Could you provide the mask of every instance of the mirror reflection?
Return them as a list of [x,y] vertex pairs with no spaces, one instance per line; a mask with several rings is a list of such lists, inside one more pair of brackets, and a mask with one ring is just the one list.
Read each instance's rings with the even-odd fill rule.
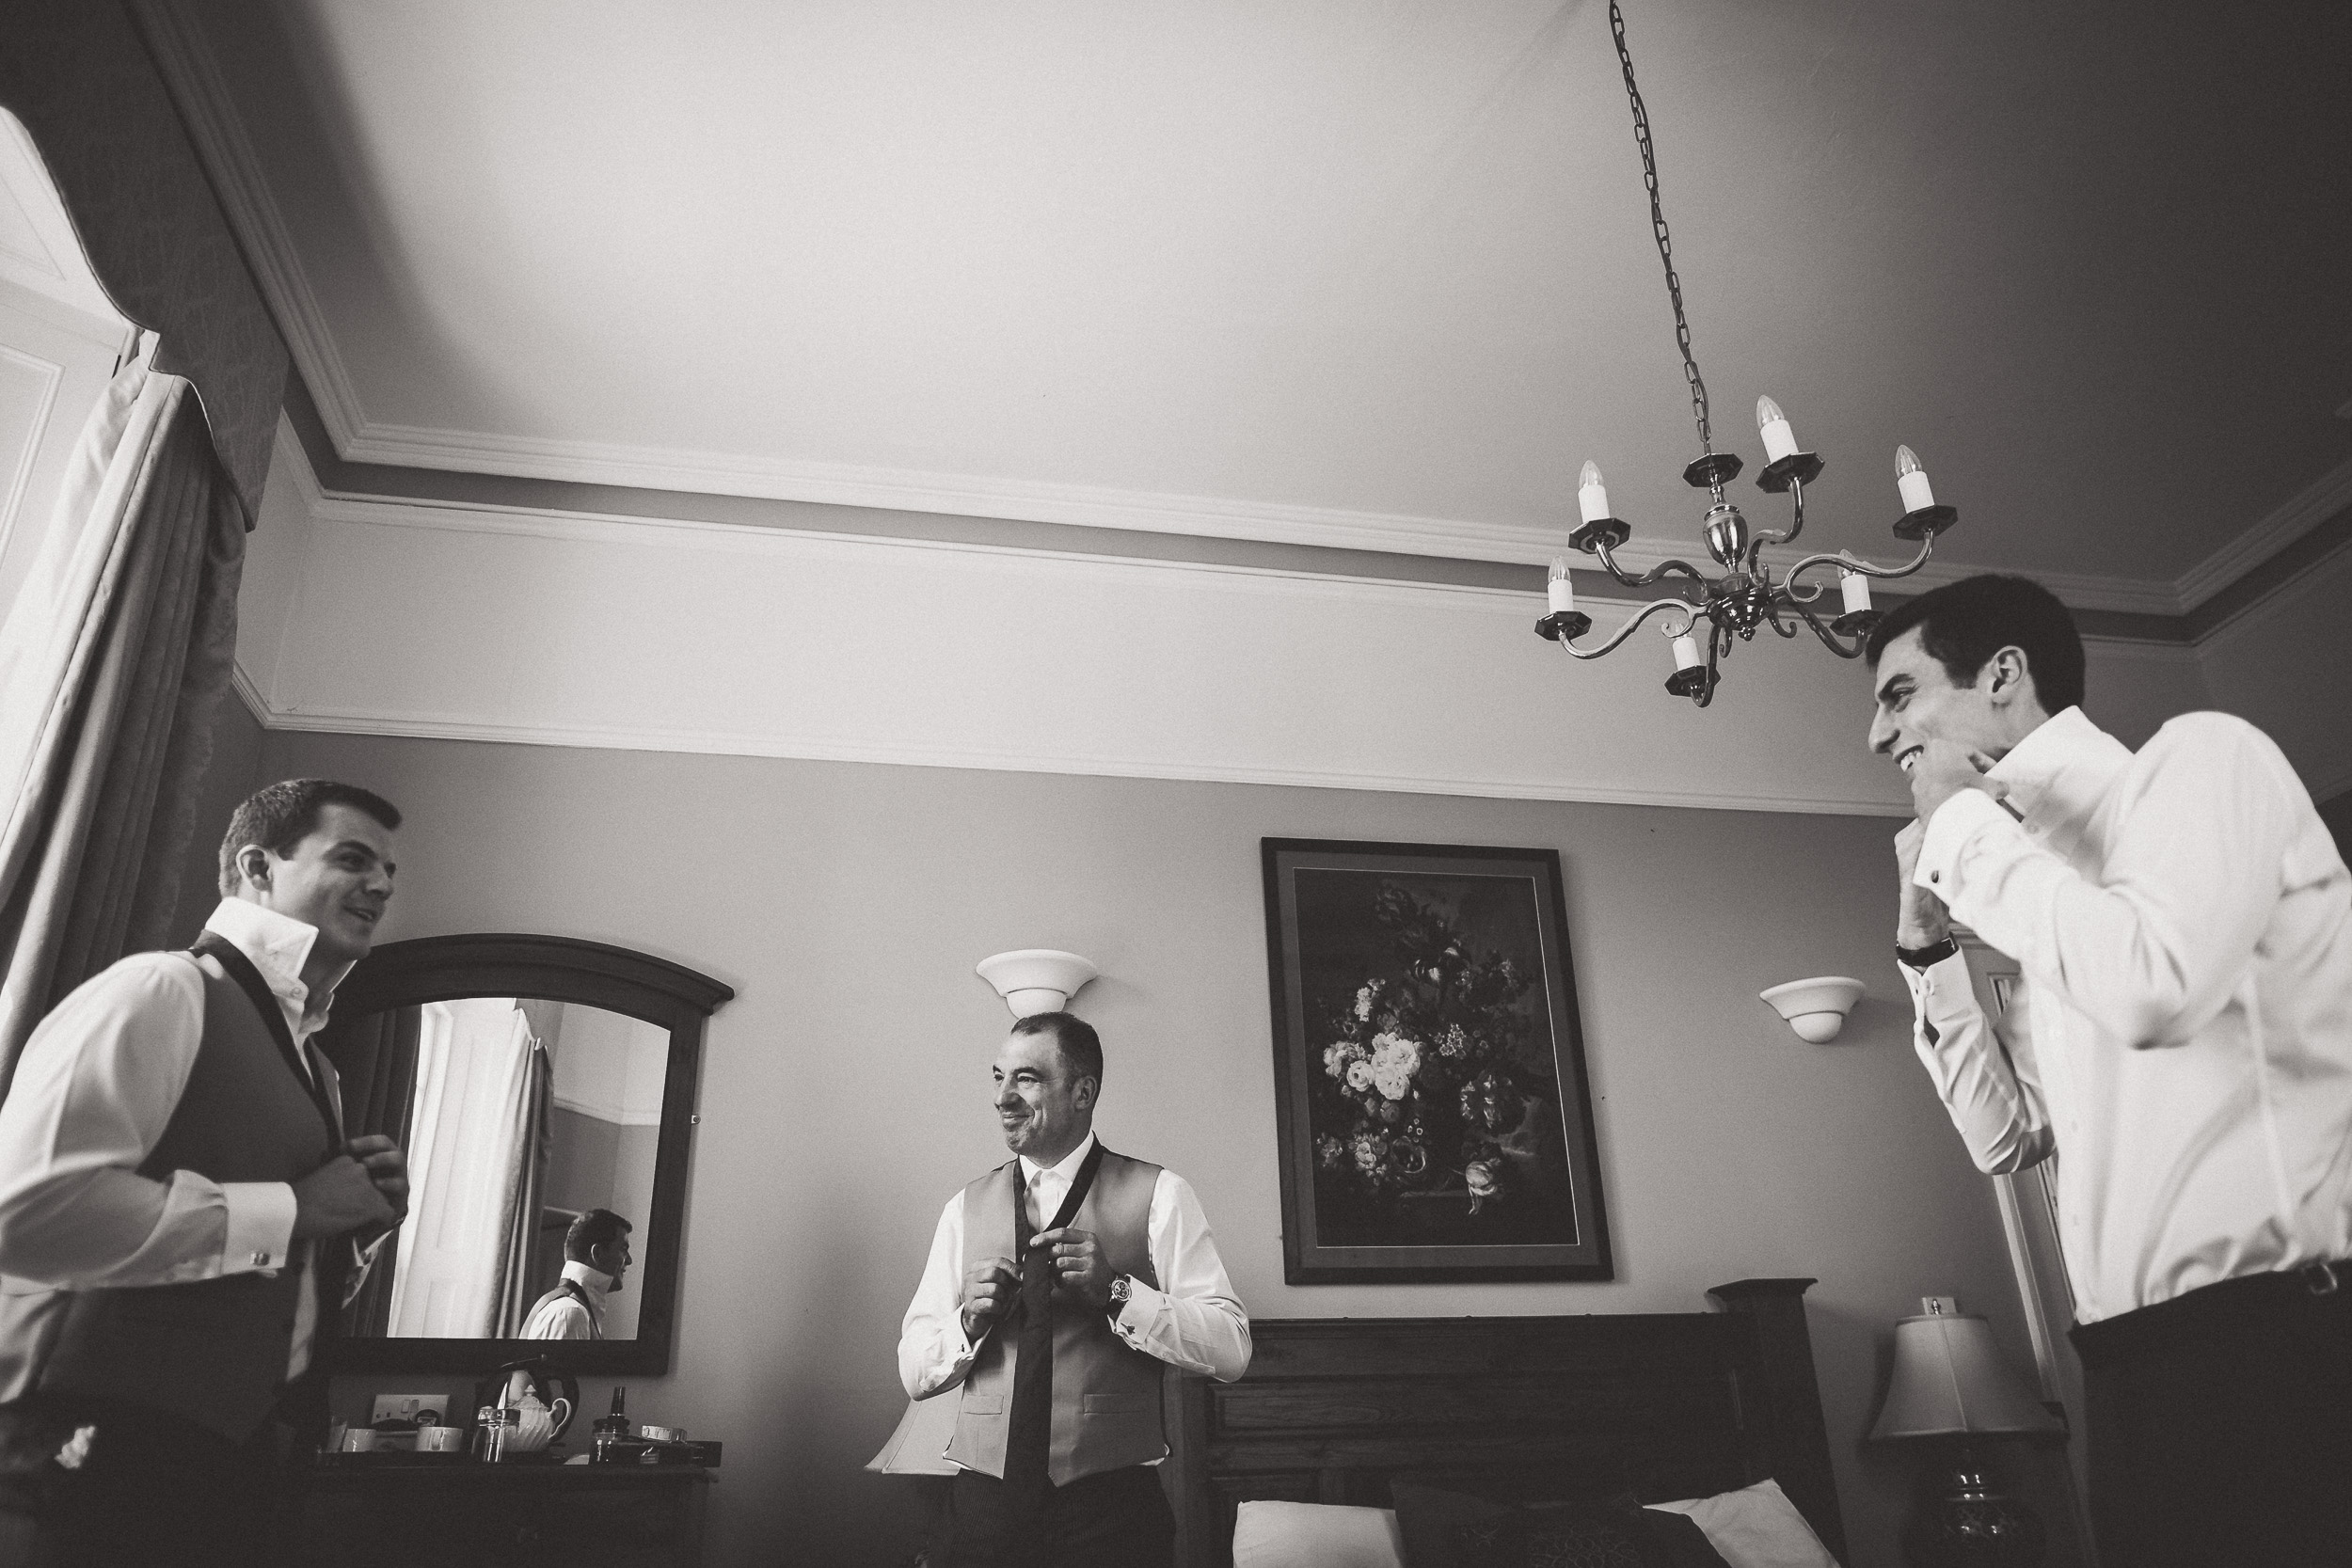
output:
[[666,1027],[584,1004],[511,997],[469,997],[387,1009],[337,1031],[348,1125],[390,1133],[409,1153],[410,1209],[346,1318],[351,1336],[395,1338],[636,1338],[639,1311],[633,1264],[646,1248],[671,1035]]

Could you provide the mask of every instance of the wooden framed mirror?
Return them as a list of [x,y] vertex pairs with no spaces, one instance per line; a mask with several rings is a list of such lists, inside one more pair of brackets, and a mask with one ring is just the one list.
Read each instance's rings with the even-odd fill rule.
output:
[[[624,948],[563,937],[482,933],[386,943],[356,966],[337,990],[331,1021],[317,1040],[340,1076],[347,1132],[389,1133],[410,1156],[411,1208],[400,1229],[387,1239],[329,1353],[335,1371],[480,1374],[533,1354],[563,1373],[660,1374],[669,1367],[701,1044],[707,1018],[735,993],[727,986],[677,964]],[[603,1220],[574,1232],[573,1221],[598,1210],[628,1221],[626,1262],[616,1246],[596,1254],[612,1271],[565,1274],[567,1236],[576,1251]],[[533,1312],[556,1298],[580,1303],[579,1311]],[[544,1338],[558,1323],[594,1338]]]

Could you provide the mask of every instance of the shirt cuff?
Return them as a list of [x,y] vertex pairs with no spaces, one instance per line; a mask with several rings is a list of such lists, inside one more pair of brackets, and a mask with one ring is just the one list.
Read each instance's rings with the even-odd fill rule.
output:
[[1959,791],[1939,807],[1928,822],[1913,879],[1915,885],[1938,895],[1949,906],[1958,883],[1957,864],[1962,852],[1977,832],[1994,823],[2014,828],[2015,822],[1988,793],[1972,788]]
[[1130,1295],[1111,1325],[1122,1339],[1140,1348],[1139,1341],[1144,1331],[1155,1321],[1163,1292],[1130,1275]]
[[220,1184],[228,1214],[220,1271],[224,1275],[250,1272],[275,1272],[289,1265],[297,1207],[292,1185],[280,1182],[232,1182]]

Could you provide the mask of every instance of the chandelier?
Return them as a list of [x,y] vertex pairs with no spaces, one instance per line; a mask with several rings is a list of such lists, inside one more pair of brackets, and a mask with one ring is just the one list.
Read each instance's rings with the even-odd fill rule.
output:
[[[1804,490],[1825,466],[1820,454],[1801,450],[1788,420],[1771,397],[1759,397],[1756,412],[1768,463],[1755,481],[1766,493],[1789,495],[1792,519],[1785,531],[1753,530],[1724,488],[1742,471],[1741,459],[1713,448],[1707,390],[1694,357],[1660,191],[1647,115],[1636,83],[1618,0],[1610,0],[1610,23],[1626,86],[1701,451],[1682,477],[1712,499],[1700,525],[1703,543],[1722,572],[1712,578],[1681,559],[1668,560],[1636,577],[1618,564],[1612,553],[1630,537],[1630,527],[1613,514],[1601,472],[1587,460],[1579,478],[1580,524],[1566,541],[1572,548],[1596,556],[1617,583],[1638,591],[1679,579],[1690,585],[1642,606],[1607,640],[1588,648],[1575,645],[1592,628],[1592,618],[1577,610],[1567,558],[1554,559],[1549,570],[1548,612],[1534,629],[1576,659],[1595,659],[1613,652],[1655,614],[1667,617],[1660,629],[1671,640],[1675,668],[1666,690],[1708,706],[1734,638],[1750,641],[1761,626],[1792,640],[1806,626],[1838,657],[1858,657],[1880,613],[1871,607],[1868,579],[1909,577],[1931,560],[1936,536],[1958,521],[1955,508],[1935,503],[1929,479],[1909,446],[1897,448],[1898,488],[1904,510],[1892,528],[1896,537],[1919,546],[1911,562],[1886,568],[1837,551],[1807,555],[1779,573],[1760,558],[1763,547],[1795,542],[1804,524]],[[1830,618],[1814,607],[1829,588],[1826,573],[1835,568],[1840,594],[1840,611]],[[1703,654],[1697,627],[1708,622]],[[1823,574],[1811,583],[1799,581],[1808,573]]]

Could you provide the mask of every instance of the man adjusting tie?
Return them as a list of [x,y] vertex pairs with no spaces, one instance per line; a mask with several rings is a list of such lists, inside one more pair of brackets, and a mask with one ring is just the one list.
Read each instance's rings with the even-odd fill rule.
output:
[[1162,1362],[1233,1382],[1246,1370],[1251,1353],[1248,1319],[1231,1286],[1193,1189],[1174,1172],[1104,1149],[1091,1125],[1104,1074],[1097,1031],[1066,1012],[1020,1019],[993,1066],[996,1112],[1013,1159],[967,1185],[943,1210],[922,1282],[904,1320],[898,1355],[902,1381],[911,1398],[959,1401],[947,1459],[961,1467],[954,1485],[953,1568],[1168,1565],[1172,1558],[1174,1521],[1152,1466],[1168,1452],[1162,1426]]

